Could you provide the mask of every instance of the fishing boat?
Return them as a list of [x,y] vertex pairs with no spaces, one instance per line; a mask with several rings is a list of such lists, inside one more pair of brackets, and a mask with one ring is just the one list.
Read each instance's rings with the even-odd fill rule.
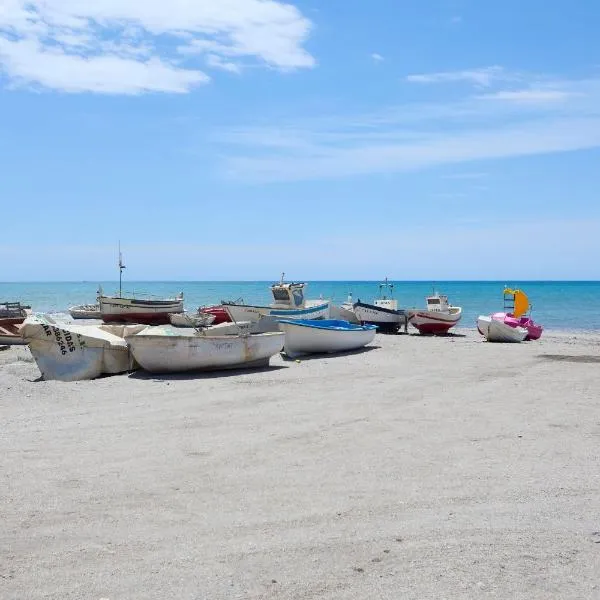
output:
[[212,325],[216,318],[213,314],[197,312],[198,313],[190,313],[185,311],[182,313],[170,313],[169,318],[170,324],[176,327],[190,327],[194,328],[205,327]]
[[175,298],[163,299],[135,297],[122,297],[122,271],[126,268],[122,261],[122,256],[119,247],[119,296],[105,296],[100,286],[98,293],[98,302],[102,320],[107,323],[169,324],[169,313],[180,313],[184,312],[183,301],[183,293],[178,294]]
[[385,281],[379,285],[379,297],[371,304],[361,302],[359,298],[353,305],[353,311],[361,324],[369,324],[376,325],[381,332],[393,333],[397,333],[403,324],[406,332],[408,322],[406,314],[404,310],[399,310],[397,300],[392,297],[394,285],[385,278]]
[[102,375],[121,373],[137,368],[130,354],[125,338],[144,329],[146,325],[76,325],[69,323],[60,323],[45,315],[35,315],[27,318],[21,327],[21,335],[29,347],[43,378],[47,380],[73,381],[96,378]]
[[268,366],[270,358],[282,350],[284,342],[284,333],[279,331],[255,334],[241,333],[238,328],[236,333],[226,334],[211,331],[212,328],[201,330],[189,329],[178,329],[171,326],[159,326],[149,328],[127,339],[133,356],[144,370],[154,373],[172,373],[190,371],[209,371],[226,369],[253,368]]
[[461,307],[453,306],[449,305],[447,296],[435,292],[431,295],[426,297],[426,309],[411,309],[407,310],[408,322],[422,334],[432,334],[434,335],[445,334],[460,321],[462,312]]
[[480,333],[485,337],[488,342],[519,343],[525,340],[528,334],[527,329],[519,326],[515,326],[505,323],[504,320],[494,318],[494,314],[489,316],[480,316],[477,321],[477,327]]
[[100,319],[102,318],[99,304],[87,304],[83,305],[74,306],[69,308],[69,313],[73,319]]
[[332,304],[330,306],[330,315],[329,315],[331,319],[347,321],[351,323],[357,324],[361,324],[359,319],[354,311],[352,299],[352,295],[353,294],[349,293],[347,301],[339,306]]
[[361,348],[373,341],[377,329],[377,325],[358,325],[341,320],[303,320],[299,319],[293,320],[279,319],[279,328],[285,333],[284,351],[289,356],[311,353],[332,353],[349,351]]
[[21,302],[2,302],[0,305],[0,345],[23,345],[26,343],[23,339],[20,332],[20,327],[31,311],[31,306],[21,305]]
[[317,300],[305,300],[304,293],[307,283],[299,282],[284,283],[284,272],[282,274],[280,282],[272,285],[271,290],[274,302],[269,306],[246,305],[235,302],[224,302],[223,306],[229,315],[230,319],[235,322],[248,320],[256,321],[262,316],[268,316],[285,319],[327,319],[330,314],[330,303],[321,299]]

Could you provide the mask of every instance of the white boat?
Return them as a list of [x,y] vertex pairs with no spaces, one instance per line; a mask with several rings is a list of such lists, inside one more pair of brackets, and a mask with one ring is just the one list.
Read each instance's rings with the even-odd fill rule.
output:
[[490,342],[519,343],[525,340],[528,334],[528,330],[522,327],[513,327],[500,320],[495,319],[490,316],[479,316],[477,323],[478,331]]
[[380,294],[378,298],[374,300],[373,304],[364,303],[359,300],[353,304],[353,310],[361,324],[372,324],[377,326],[380,331],[385,332],[396,333],[402,325],[407,329],[407,318],[404,310],[399,310],[397,300],[392,297],[394,287],[386,278],[384,283],[380,284]]
[[284,334],[280,331],[275,332],[254,334],[240,333],[216,335],[210,328],[199,331],[192,329],[175,328],[171,326],[149,327],[127,340],[134,358],[146,371],[157,373],[165,373],[263,367],[268,365],[270,358],[282,350],[284,342]]
[[46,315],[35,315],[27,318],[21,327],[21,335],[28,345],[33,356],[44,379],[51,380],[72,381],[95,378],[101,375],[121,373],[136,368],[129,351],[125,338],[144,329],[145,325],[75,325],[68,323],[59,323]]
[[307,284],[302,282],[283,283],[283,273],[280,282],[271,286],[271,291],[274,301],[270,306],[245,305],[233,302],[229,303],[224,302],[223,306],[229,315],[232,321],[257,321],[263,316],[290,319],[327,319],[330,315],[330,302],[322,300],[306,300],[303,295]]
[[352,294],[350,293],[346,302],[345,302],[339,306],[332,304],[330,306],[330,313],[329,318],[336,320],[341,320],[356,324],[361,324],[359,319],[354,311],[352,298]]
[[195,328],[211,326],[216,317],[212,314],[199,312],[195,313],[184,312],[182,313],[173,313],[169,314],[170,324],[176,327],[190,327]]
[[358,325],[338,320],[279,320],[280,329],[285,333],[284,351],[289,356],[311,353],[332,353],[349,351],[361,348],[373,341],[377,329],[376,325]]
[[99,304],[88,304],[75,306],[69,308],[69,313],[73,319],[102,319],[101,315],[100,308]]
[[422,334],[445,334],[460,321],[462,313],[462,308],[449,305],[447,296],[435,293],[430,296],[426,297],[426,309],[410,309],[406,311],[409,323],[414,327]]
[[122,296],[122,271],[126,268],[122,261],[122,256],[119,247],[119,296],[104,296],[101,286],[98,292],[98,302],[102,320],[107,323],[169,324],[169,313],[184,313],[183,300],[183,292],[174,298],[164,299],[134,297],[128,298]]

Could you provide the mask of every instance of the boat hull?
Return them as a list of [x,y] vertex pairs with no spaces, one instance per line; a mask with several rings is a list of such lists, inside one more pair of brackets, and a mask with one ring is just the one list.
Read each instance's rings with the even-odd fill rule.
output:
[[229,315],[223,306],[216,306],[202,307],[198,309],[200,313],[212,314],[215,318],[212,324],[217,325],[223,323],[230,322],[231,320]]
[[353,305],[354,313],[362,325],[376,325],[381,332],[397,333],[402,325],[406,325],[406,316],[404,311],[400,311],[388,309],[365,303],[358,302]]
[[134,323],[152,325],[169,324],[169,313],[181,313],[184,311],[183,304],[183,299],[167,300],[147,300],[124,298],[117,298],[101,296],[99,299],[100,311],[102,320],[106,323]]
[[252,368],[267,366],[271,357],[283,350],[284,333],[277,332],[249,335],[228,335],[214,336],[206,334],[181,334],[175,333],[165,334],[168,330],[162,329],[156,333],[148,330],[127,339],[134,358],[144,370],[154,373],[170,373],[192,371],[210,371],[227,369]]
[[90,326],[59,324],[51,319],[39,316],[27,319],[21,329],[22,337],[28,345],[44,380],[74,381],[95,378],[105,374],[116,374],[132,370],[136,368],[129,351],[124,336],[139,332],[144,326],[129,326],[113,327],[108,325]]
[[91,305],[89,306],[76,306],[69,308],[69,312],[72,318],[77,320],[82,319],[101,319],[102,317],[99,305],[95,306]]
[[407,311],[408,321],[414,327],[422,334],[429,334],[436,335],[445,334],[461,320],[461,309],[457,307],[452,307],[451,311],[447,313],[438,311],[416,310],[411,310]]
[[228,304],[223,306],[228,313],[232,321],[259,321],[261,317],[265,316],[286,319],[309,319],[313,320],[322,319],[328,319],[330,312],[330,303],[326,302],[306,307],[302,309],[285,309],[270,307],[246,305]]
[[332,320],[315,321],[299,320],[287,320],[279,322],[279,327],[285,334],[284,351],[290,356],[313,353],[331,353],[344,352],[359,349],[373,341],[377,328],[373,325],[362,326],[350,324],[346,321]]
[[479,316],[477,323],[477,327],[480,333],[485,337],[488,342],[505,343],[519,343],[524,341],[528,334],[527,329],[520,327],[514,327],[490,316]]

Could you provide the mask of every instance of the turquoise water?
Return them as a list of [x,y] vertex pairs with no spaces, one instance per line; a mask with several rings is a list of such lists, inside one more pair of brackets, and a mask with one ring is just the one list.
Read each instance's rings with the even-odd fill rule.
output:
[[[502,310],[504,285],[521,288],[529,295],[533,317],[548,329],[579,330],[600,330],[600,311],[597,303],[600,296],[600,282],[521,282],[517,281],[487,282],[448,281],[435,283],[435,288],[442,293],[446,293],[452,303],[463,307],[462,326],[473,327],[478,315]],[[269,304],[271,300],[269,288],[271,282],[130,282],[124,283],[124,295],[131,293],[171,297],[183,290],[186,309],[194,310],[201,305],[219,303],[222,299],[231,300],[241,298],[247,303],[258,304]],[[31,305],[35,312],[65,313],[69,306],[87,303],[94,303],[98,286],[98,282],[32,282],[28,283],[0,283],[0,301],[19,301]],[[321,295],[338,303],[344,302],[351,291],[355,300],[372,301],[378,294],[379,282],[351,281],[317,281],[308,283],[306,297],[317,298]],[[399,301],[399,305],[404,308],[424,305],[424,297],[432,291],[432,283],[423,282],[394,282],[395,288],[394,295]],[[113,293],[119,287],[117,282],[101,282],[105,293]]]

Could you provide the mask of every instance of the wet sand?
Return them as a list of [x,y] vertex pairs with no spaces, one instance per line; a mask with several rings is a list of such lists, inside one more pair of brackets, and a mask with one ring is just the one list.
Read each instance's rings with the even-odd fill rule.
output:
[[273,358],[271,368],[259,371],[158,377],[140,373],[74,383],[38,381],[39,373],[25,347],[0,351],[1,471],[0,498],[0,596],[3,600],[92,598],[100,600],[278,598],[285,599],[600,598],[600,334],[545,334],[541,341],[514,345],[487,344],[473,331],[462,330],[455,337],[377,336],[373,347],[357,354],[293,361]]

